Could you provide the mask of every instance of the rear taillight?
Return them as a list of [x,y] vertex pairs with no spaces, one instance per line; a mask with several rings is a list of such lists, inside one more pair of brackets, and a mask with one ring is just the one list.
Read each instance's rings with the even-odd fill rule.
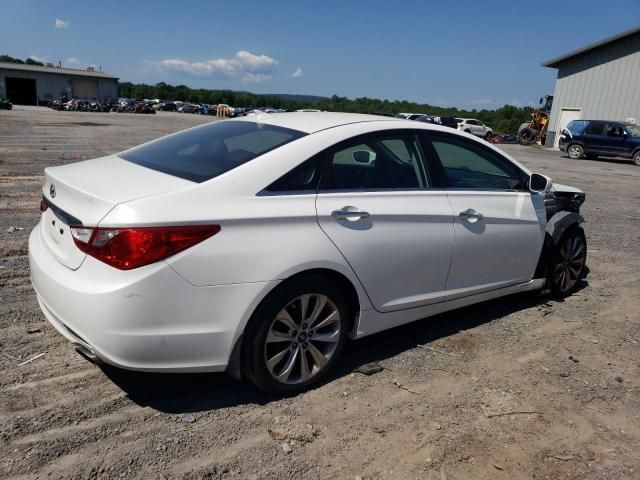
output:
[[220,231],[220,225],[194,225],[190,226],[111,228],[101,228],[71,227],[72,236],[77,247],[89,255],[115,268],[122,270],[130,270],[162,260],[188,248],[214,235]]
[[44,198],[40,200],[40,212],[44,212],[48,209],[48,205]]

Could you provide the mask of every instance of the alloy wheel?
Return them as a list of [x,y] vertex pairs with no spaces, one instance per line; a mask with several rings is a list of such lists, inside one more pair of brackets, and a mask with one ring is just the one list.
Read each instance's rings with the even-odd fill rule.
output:
[[570,147],[568,153],[570,158],[574,159],[578,159],[582,157],[583,151],[581,147],[576,145]]
[[328,296],[321,294],[303,294],[292,300],[273,319],[266,336],[264,348],[264,359],[267,369],[273,378],[280,383],[292,385],[306,382],[323,370],[335,352],[341,336],[341,317],[338,309]]
[[560,293],[563,293],[571,291],[580,278],[584,268],[586,257],[586,245],[582,236],[576,235],[572,235],[563,243],[558,253],[557,261],[553,268],[552,279]]

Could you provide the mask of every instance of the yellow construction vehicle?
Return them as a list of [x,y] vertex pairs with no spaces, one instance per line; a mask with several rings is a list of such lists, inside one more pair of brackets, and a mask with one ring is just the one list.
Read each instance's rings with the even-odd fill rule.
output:
[[548,127],[553,100],[553,96],[549,95],[546,95],[540,99],[540,108],[534,110],[532,114],[532,120],[521,125],[518,131],[518,140],[520,144],[527,145],[534,143],[539,139],[543,146],[545,143]]

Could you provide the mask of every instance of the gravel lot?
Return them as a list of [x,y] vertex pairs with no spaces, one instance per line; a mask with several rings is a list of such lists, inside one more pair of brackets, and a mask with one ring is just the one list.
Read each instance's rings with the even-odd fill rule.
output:
[[[514,296],[442,315],[349,344],[341,368],[322,387],[290,399],[275,399],[259,393],[249,384],[218,374],[176,375],[145,374],[98,368],[85,360],[43,319],[28,278],[27,235],[37,222],[43,168],[112,153],[177,130],[212,120],[198,115],[163,113],[148,115],[57,112],[42,108],[15,107],[14,111],[0,111],[0,478],[123,478],[158,479],[241,478],[266,479],[312,478],[491,479],[640,479],[640,169],[625,161],[572,161],[557,152],[509,144],[503,148],[533,170],[588,192],[583,211],[590,251],[588,261],[590,271],[581,291],[560,303],[543,296]],[[367,362],[379,362],[385,370],[369,377],[352,371]],[[43,353],[42,357],[20,367],[21,362]]]

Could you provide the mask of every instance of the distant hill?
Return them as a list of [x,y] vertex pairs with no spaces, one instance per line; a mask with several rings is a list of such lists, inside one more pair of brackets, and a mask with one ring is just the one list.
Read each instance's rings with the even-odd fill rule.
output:
[[261,96],[276,97],[285,100],[300,103],[315,104],[328,101],[331,99],[328,97],[309,95],[287,94],[256,94],[257,96]]

